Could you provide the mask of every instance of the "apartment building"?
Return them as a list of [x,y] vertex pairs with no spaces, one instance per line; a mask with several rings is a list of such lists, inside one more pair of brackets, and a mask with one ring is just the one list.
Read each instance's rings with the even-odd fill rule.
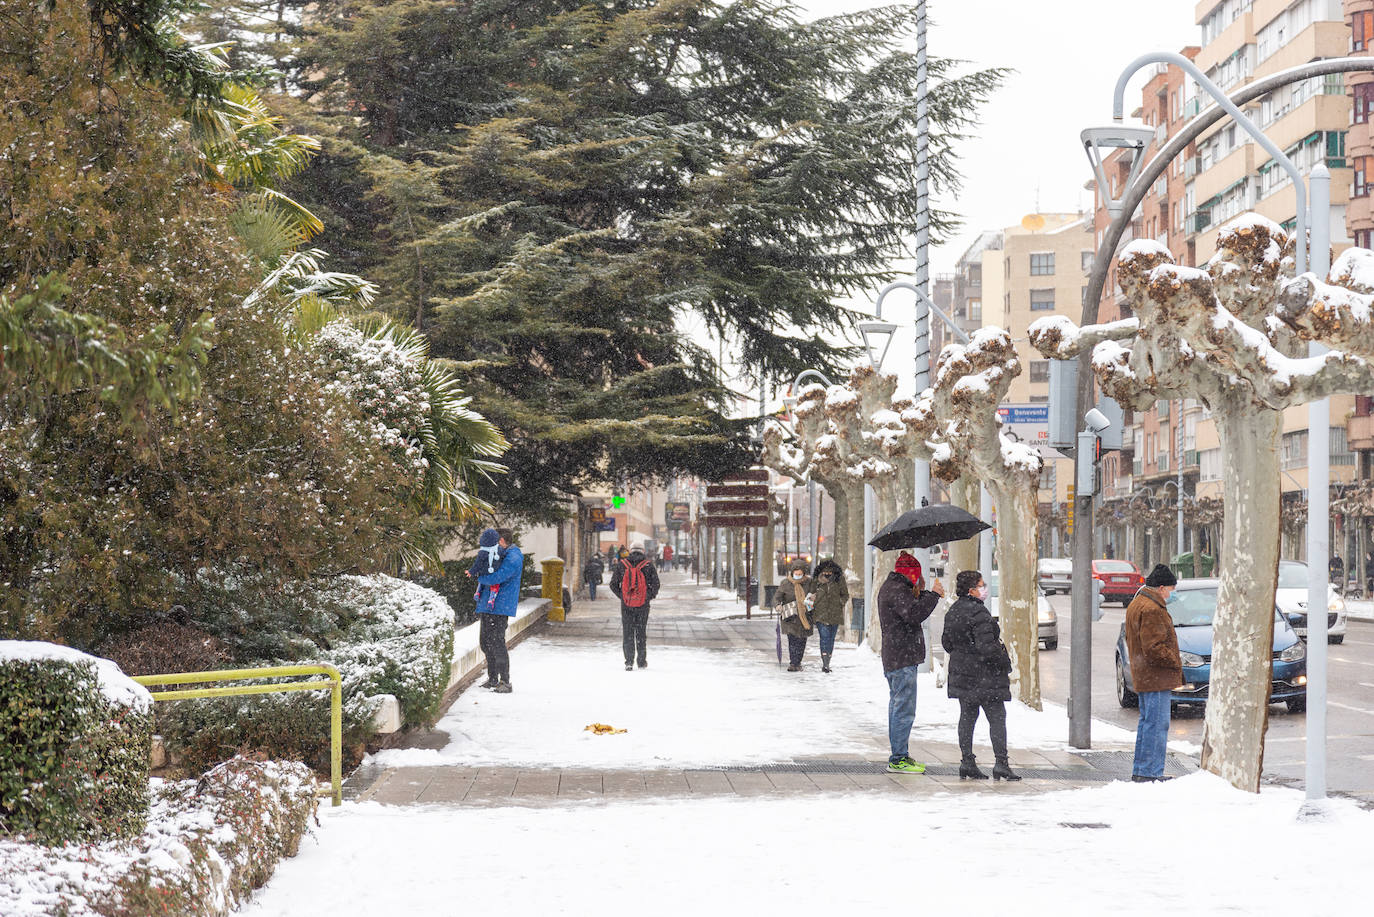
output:
[[[1166,511],[1182,495],[1220,498],[1222,469],[1216,428],[1202,404],[1181,399],[1129,416],[1124,449],[1104,460],[1104,501],[1108,510],[1098,549],[1111,545],[1116,555],[1150,563],[1185,549],[1213,552],[1216,528],[1188,524],[1180,547],[1173,526],[1159,520],[1138,522],[1148,507]],[[1296,228],[1296,194],[1287,173],[1232,119],[1223,119],[1202,134],[1151,189],[1124,239],[1153,238],[1167,245],[1179,264],[1202,265],[1215,253],[1218,232],[1229,220],[1247,210],[1259,213],[1292,230]],[[1314,59],[1344,56],[1352,46],[1353,22],[1360,24],[1361,44],[1374,34],[1374,0],[1319,0],[1204,0],[1195,10],[1202,43],[1182,51],[1229,96],[1255,80]],[[1346,218],[1358,214],[1370,225],[1354,224],[1367,233],[1373,226],[1364,183],[1364,160],[1346,153],[1353,125],[1362,125],[1360,156],[1371,155],[1366,119],[1374,101],[1374,89],[1347,88],[1340,75],[1301,81],[1278,89],[1246,105],[1246,113],[1304,174],[1323,161],[1332,173],[1331,239],[1337,251],[1352,243]],[[1147,160],[1190,119],[1212,103],[1178,68],[1160,65],[1144,88],[1136,117],[1158,131],[1146,154]],[[1368,447],[1374,448],[1374,424],[1359,425],[1358,408],[1368,409],[1368,400],[1348,397],[1332,399],[1331,480],[1339,485],[1353,481],[1358,470],[1346,428],[1369,435]],[[1286,411],[1282,447],[1284,502],[1296,510],[1306,501],[1307,409]],[[1099,307],[1102,320],[1122,317],[1124,303],[1112,269]],[[1283,532],[1283,557],[1302,559],[1306,530],[1296,524]],[[1119,154],[1109,158],[1108,179],[1116,196],[1128,173],[1128,160]],[[1094,223],[1099,235],[1111,221],[1098,195]],[[1346,555],[1345,532],[1333,532],[1333,550]]]

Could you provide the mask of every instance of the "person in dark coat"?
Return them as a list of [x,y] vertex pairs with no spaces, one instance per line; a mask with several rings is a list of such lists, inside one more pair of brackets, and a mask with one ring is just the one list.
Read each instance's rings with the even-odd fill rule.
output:
[[604,566],[598,553],[592,553],[584,565],[583,576],[588,587],[590,600],[595,600],[597,586],[601,584],[604,571]]
[[920,774],[925,772],[925,765],[909,757],[909,741],[916,703],[918,666],[925,660],[926,649],[921,625],[932,613],[944,593],[943,587],[936,580],[931,591],[922,589],[921,564],[910,554],[902,551],[892,572],[878,590],[877,605],[881,636],[881,654],[884,672],[889,686],[889,731],[890,755],[887,770],[894,773]]
[[843,621],[845,605],[850,597],[843,569],[832,558],[820,562],[808,587],[813,623],[819,636],[823,673],[832,672],[830,665],[837,631]]
[[1000,638],[1000,627],[985,605],[988,589],[980,571],[960,571],[956,579],[956,600],[946,614],[941,642],[948,655],[947,691],[949,697],[959,699],[960,713],[957,732],[962,757],[959,773],[961,779],[988,779],[977,766],[972,746],[974,728],[981,708],[987,721],[995,758],[992,778],[1013,781],[1022,779],[1010,770],[1007,748],[1005,702],[1011,699],[1009,677],[1012,666],[1008,653]]
[[800,672],[808,639],[813,631],[810,609],[807,602],[810,580],[807,574],[807,565],[801,562],[792,562],[788,568],[786,581],[778,586],[774,594],[774,609],[779,613],[781,630],[788,640],[789,663],[788,672]]
[[1170,568],[1157,563],[1127,608],[1124,635],[1130,661],[1132,683],[1138,698],[1139,714],[1132,775],[1133,782],[1162,781],[1167,753],[1167,739],[1171,717],[1171,692],[1183,684],[1181,659],[1173,620],[1166,607],[1177,580]]
[[[621,601],[623,648],[626,671],[632,671],[636,661],[639,668],[647,668],[647,621],[650,611],[650,603],[659,593],[660,581],[656,567],[638,544],[633,549],[619,559],[614,568],[609,588]],[[627,588],[629,578],[643,576],[646,586],[642,603],[634,604],[638,598]]]

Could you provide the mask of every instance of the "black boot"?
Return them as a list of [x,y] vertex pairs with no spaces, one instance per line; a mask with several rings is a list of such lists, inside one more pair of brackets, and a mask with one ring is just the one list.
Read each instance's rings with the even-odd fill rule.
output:
[[826,674],[831,672],[830,664],[831,654],[822,654],[822,671]]
[[1011,771],[1007,758],[1003,757],[996,760],[992,775],[994,780],[1018,781],[1023,778]]
[[971,756],[963,759],[959,767],[959,775],[961,780],[965,779],[984,780],[988,779],[988,775],[984,773],[977,767],[975,758]]
[[478,685],[479,688],[490,689],[495,688],[499,684],[499,680],[493,676],[489,675],[488,679],[484,682]]

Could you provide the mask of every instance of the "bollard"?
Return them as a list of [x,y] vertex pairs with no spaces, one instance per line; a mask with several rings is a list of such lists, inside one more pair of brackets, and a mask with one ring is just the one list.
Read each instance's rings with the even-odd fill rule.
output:
[[552,622],[561,622],[566,620],[566,610],[562,601],[563,585],[563,576],[565,561],[561,558],[555,556],[541,560],[542,576],[541,596],[545,598],[551,599],[553,604],[548,614],[548,620]]

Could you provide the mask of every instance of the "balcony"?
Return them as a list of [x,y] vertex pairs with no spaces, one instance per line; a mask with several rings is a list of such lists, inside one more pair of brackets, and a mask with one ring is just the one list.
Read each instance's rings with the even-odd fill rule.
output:
[[1346,426],[1347,448],[1352,452],[1374,449],[1374,416],[1357,416],[1349,417]]

